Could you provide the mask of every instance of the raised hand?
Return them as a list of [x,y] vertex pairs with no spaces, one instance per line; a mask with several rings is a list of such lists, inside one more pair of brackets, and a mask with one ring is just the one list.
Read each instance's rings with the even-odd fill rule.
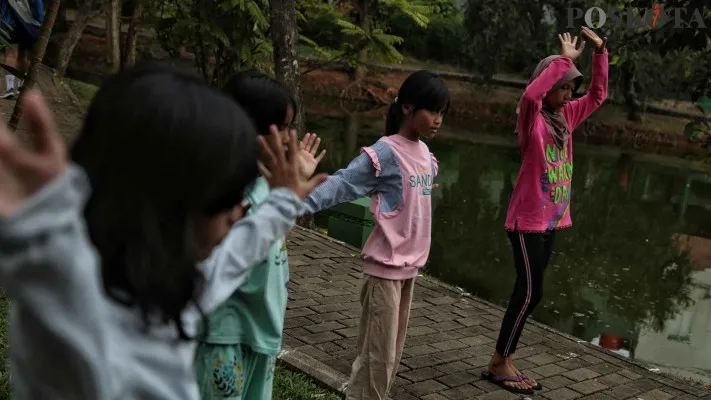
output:
[[26,126],[31,138],[32,150],[20,145],[15,137],[10,134],[5,124],[0,124],[0,218],[8,217],[18,210],[36,192],[63,172],[67,166],[66,148],[57,134],[53,117],[42,97],[36,91],[29,91],[24,97],[24,110],[22,119]]
[[607,37],[601,39],[594,31],[587,27],[583,25],[582,30],[583,36],[592,42],[595,47],[597,53],[603,53],[606,47]]
[[290,140],[288,146],[288,158],[285,154],[283,145],[279,137],[278,129],[274,124],[270,128],[270,134],[266,136],[258,136],[258,140],[263,153],[266,164],[259,162],[259,168],[261,173],[267,180],[272,188],[284,187],[291,190],[302,199],[308,196],[315,188],[318,185],[327,179],[327,174],[319,174],[310,178],[301,176],[300,167],[300,157],[298,156],[299,148],[296,131],[292,130],[290,133]]
[[570,58],[572,60],[576,60],[581,54],[585,47],[585,41],[581,41],[580,46],[577,46],[578,37],[576,36],[571,39],[571,35],[567,32],[558,35],[562,48],[561,52],[561,56]]
[[300,171],[303,177],[306,179],[310,178],[313,174],[317,166],[323,158],[326,152],[325,149],[320,152],[318,156],[316,156],[321,140],[316,134],[311,133],[307,133],[304,137],[299,146],[300,167]]

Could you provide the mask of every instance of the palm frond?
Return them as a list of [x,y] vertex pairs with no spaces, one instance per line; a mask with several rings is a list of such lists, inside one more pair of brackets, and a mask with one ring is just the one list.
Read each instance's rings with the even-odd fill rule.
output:
[[332,52],[327,49],[320,46],[314,41],[307,37],[303,35],[299,34],[298,36],[298,40],[313,50],[317,53],[319,57],[327,59],[333,58]]
[[0,26],[0,50],[4,50],[5,49],[11,45],[10,43],[12,32],[12,27],[3,22]]
[[342,18],[338,18],[333,22],[343,30],[359,31],[363,33],[364,34],[365,32],[359,27],[353,23],[349,21]]

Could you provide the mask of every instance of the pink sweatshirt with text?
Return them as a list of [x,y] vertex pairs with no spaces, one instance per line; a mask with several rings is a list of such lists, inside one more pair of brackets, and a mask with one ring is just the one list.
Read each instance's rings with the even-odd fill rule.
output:
[[[543,100],[556,83],[564,77],[573,64],[568,57],[559,57],[552,62],[526,89],[522,97],[517,124],[522,163],[508,209],[505,226],[508,231],[537,232],[566,228],[572,225],[570,210],[573,169],[573,143],[571,135],[566,146],[562,149],[558,149],[553,140],[550,130],[541,113]],[[598,108],[607,99],[608,69],[608,54],[606,49],[602,54],[593,53],[592,79],[589,85],[587,94],[564,105],[562,110],[571,132]]]
[[424,266],[429,254],[431,241],[432,210],[431,197],[433,181],[437,174],[438,163],[423,141],[411,141],[398,134],[380,138],[374,145],[362,148],[361,154],[346,167],[329,176],[328,180],[315,189],[305,201],[308,212],[313,213],[343,202],[353,200],[369,194],[371,198],[370,210],[373,214],[374,228],[362,251],[361,257],[366,261],[364,272],[369,275],[392,280],[402,280],[417,277],[419,267]]

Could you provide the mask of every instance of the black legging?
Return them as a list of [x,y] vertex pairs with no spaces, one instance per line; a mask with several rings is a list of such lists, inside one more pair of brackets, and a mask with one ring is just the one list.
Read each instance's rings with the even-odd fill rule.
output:
[[498,340],[496,346],[496,351],[504,357],[514,353],[526,321],[528,317],[541,300],[542,294],[544,273],[550,259],[554,238],[554,231],[550,230],[543,233],[506,232],[512,246],[517,277],[507,310],[504,316]]

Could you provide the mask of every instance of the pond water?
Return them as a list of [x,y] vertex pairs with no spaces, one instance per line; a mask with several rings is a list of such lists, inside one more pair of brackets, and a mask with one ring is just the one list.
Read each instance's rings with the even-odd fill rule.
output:
[[[650,363],[662,371],[711,383],[711,180],[708,175],[679,160],[639,155],[625,155],[617,149],[597,147],[580,143],[575,145],[575,173],[572,208],[574,227],[558,233],[554,254],[546,276],[543,301],[533,316],[538,321],[631,358]],[[434,215],[433,240],[427,272],[472,294],[502,305],[507,303],[515,276],[511,251],[503,226],[508,203],[519,168],[519,155],[512,135],[477,133],[475,125],[465,129],[448,126],[429,146],[439,161],[438,189],[433,192]],[[344,166],[357,155],[360,147],[374,143],[382,130],[382,121],[351,117],[318,117],[310,115],[308,127],[323,137],[328,153],[321,166],[322,171],[332,172]],[[466,141],[443,137],[459,136]],[[323,215],[316,222],[323,226]]]

